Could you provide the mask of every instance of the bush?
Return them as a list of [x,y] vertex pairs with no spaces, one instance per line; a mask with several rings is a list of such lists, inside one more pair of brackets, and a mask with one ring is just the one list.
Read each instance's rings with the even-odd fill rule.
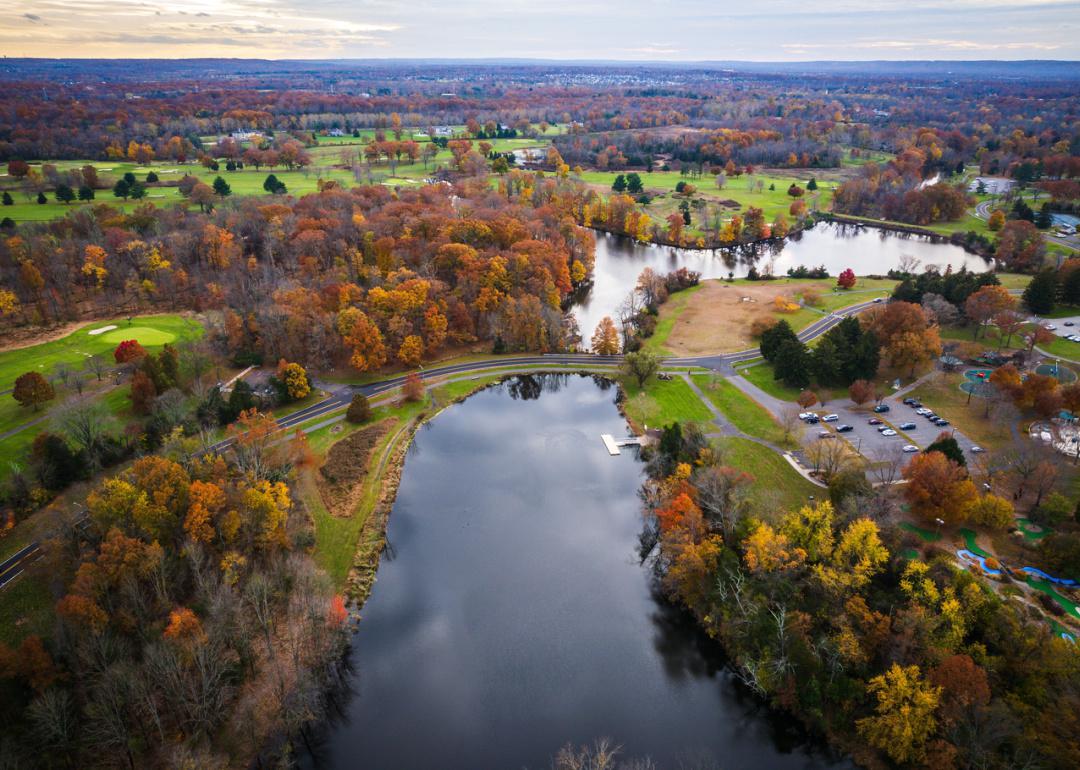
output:
[[355,424],[362,424],[369,421],[372,417],[373,413],[372,409],[368,400],[363,394],[355,394],[352,399],[346,413],[346,421]]
[[402,387],[402,392],[404,400],[408,402],[418,402],[423,398],[424,392],[424,387],[423,382],[419,375],[415,372],[408,375]]

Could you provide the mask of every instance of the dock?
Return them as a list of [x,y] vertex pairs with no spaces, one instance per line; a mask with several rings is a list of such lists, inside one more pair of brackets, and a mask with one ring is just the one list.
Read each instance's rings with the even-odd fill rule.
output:
[[616,439],[610,434],[602,434],[601,438],[610,455],[614,456],[621,454],[619,447],[626,446],[638,446],[642,445],[642,438],[636,436]]

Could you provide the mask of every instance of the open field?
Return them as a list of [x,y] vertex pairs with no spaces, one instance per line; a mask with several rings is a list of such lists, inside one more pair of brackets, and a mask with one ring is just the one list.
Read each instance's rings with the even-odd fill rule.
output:
[[783,429],[766,409],[721,376],[703,375],[692,375],[693,380],[707,397],[733,425],[746,434],[760,438],[782,446],[788,444],[785,438]]
[[[867,287],[853,291],[836,291],[835,280],[812,281],[789,279],[785,281],[751,282],[734,284],[721,280],[708,280],[689,290],[676,293],[661,307],[656,332],[646,341],[645,348],[664,355],[685,356],[745,350],[756,346],[757,342],[750,333],[751,324],[757,319],[772,318],[785,320],[798,332],[827,313],[880,296],[888,296],[895,281],[878,281],[880,288]],[[804,293],[811,289],[820,295],[820,302],[812,307],[801,307],[793,313],[778,313],[773,303],[777,296],[788,297],[792,302],[799,303]]]
[[723,464],[744,470],[755,477],[750,497],[755,504],[755,508],[764,513],[766,518],[775,513],[777,518],[784,512],[805,505],[811,496],[821,497],[824,491],[801,476],[779,455],[770,449],[745,438],[732,437],[717,440],[716,445],[723,454]]
[[638,388],[636,381],[623,377],[622,382],[626,395],[624,406],[627,415],[638,428],[649,426],[656,428],[665,426],[675,422],[708,422],[713,415],[683,379],[677,377],[667,381],[654,380],[647,383],[644,390]]
[[947,419],[974,442],[988,449],[1004,447],[1010,440],[1009,425],[991,413],[990,418],[984,417],[986,404],[982,398],[973,397],[968,405],[968,394],[958,388],[963,377],[962,373],[940,373],[908,394],[923,402],[924,406],[932,409],[939,415]]
[[[62,338],[37,345],[0,352],[0,389],[10,388],[18,376],[30,370],[37,370],[48,376],[57,364],[64,363],[80,369],[85,359],[93,355],[106,355],[110,357],[118,343],[127,339],[135,339],[149,349],[155,349],[166,343],[175,343],[197,338],[203,334],[202,326],[191,318],[175,314],[156,315],[98,321],[87,325]],[[93,336],[87,332],[113,325],[118,328]]]

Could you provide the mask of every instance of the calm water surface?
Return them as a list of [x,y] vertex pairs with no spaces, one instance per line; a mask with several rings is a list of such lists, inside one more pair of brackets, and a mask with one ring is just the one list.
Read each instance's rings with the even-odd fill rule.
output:
[[934,264],[942,270],[949,264],[956,270],[963,266],[979,271],[988,270],[989,262],[952,244],[931,243],[927,238],[875,229],[819,223],[812,229],[773,245],[761,247],[755,257],[737,257],[728,252],[691,250],[639,243],[627,238],[598,232],[593,287],[573,308],[583,337],[588,340],[604,315],[613,315],[646,266],[663,273],[683,267],[700,272],[704,278],[722,278],[733,272],[736,277],[744,277],[752,264],[761,272],[771,267],[773,275],[785,275],[789,267],[824,265],[832,277],[850,266],[857,275],[884,275],[888,270],[900,267],[902,257],[917,259],[918,271]]
[[683,614],[656,598],[635,552],[641,516],[636,491],[644,476],[635,454],[607,455],[600,434],[625,435],[626,425],[614,406],[615,389],[588,377],[552,375],[520,378],[484,391],[447,410],[419,432],[408,458],[388,532],[391,549],[385,554],[353,644],[354,690],[343,721],[328,728],[320,765],[337,768],[548,768],[555,752],[568,741],[580,744],[605,735],[623,745],[627,756],[651,756],[667,768],[686,758],[711,758],[724,768],[817,768],[834,766],[780,719],[771,716],[733,682],[720,651]]

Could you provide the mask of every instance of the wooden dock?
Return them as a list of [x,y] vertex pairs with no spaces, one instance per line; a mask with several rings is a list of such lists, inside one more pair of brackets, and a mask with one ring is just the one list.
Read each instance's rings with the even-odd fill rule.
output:
[[601,438],[610,455],[614,456],[621,454],[619,447],[626,446],[639,446],[643,443],[641,437],[637,436],[617,439],[610,434],[602,434]]

